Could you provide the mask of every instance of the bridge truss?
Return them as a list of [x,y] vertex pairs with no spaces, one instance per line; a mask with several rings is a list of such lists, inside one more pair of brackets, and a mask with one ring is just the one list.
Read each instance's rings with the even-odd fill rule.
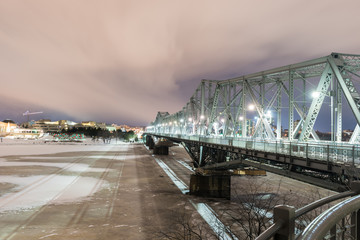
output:
[[[360,55],[333,53],[328,56],[231,79],[218,81],[214,80],[202,80],[192,97],[181,110],[173,114],[159,112],[154,122],[147,128],[147,132],[163,136],[175,136],[179,139],[219,139],[228,139],[224,144],[231,146],[234,141],[245,143],[251,141],[276,142],[276,152],[281,151],[285,154],[290,154],[295,147],[302,157],[307,160],[306,166],[311,167],[308,162],[310,152],[327,152],[327,170],[332,171],[329,167],[329,160],[335,163],[342,159],[352,159],[352,167],[356,163],[359,153],[357,149],[360,137]],[[185,147],[193,157],[196,167],[202,167],[214,162],[214,156],[216,148],[184,141]],[[353,134],[346,140],[343,130],[344,115],[347,121],[353,120],[354,126],[350,129]],[[316,130],[320,128],[330,133],[326,138]],[[279,148],[280,144],[289,144],[289,150]],[[216,162],[226,161],[224,157],[219,157]],[[274,152],[274,149],[264,149],[264,152]],[[342,151],[344,146],[351,150]],[[317,147],[309,148],[309,144]]]

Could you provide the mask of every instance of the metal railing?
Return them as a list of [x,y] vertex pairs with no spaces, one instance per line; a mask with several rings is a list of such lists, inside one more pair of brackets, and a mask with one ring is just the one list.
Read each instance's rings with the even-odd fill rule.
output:
[[164,136],[176,138],[209,143],[225,145],[254,150],[274,153],[306,158],[309,159],[319,160],[336,163],[337,162],[346,163],[350,165],[360,164],[360,146],[356,144],[329,142],[324,141],[322,142],[301,142],[282,140],[270,140],[249,138],[227,137],[208,136],[175,134],[153,133]]
[[[358,214],[360,207],[360,182],[357,181],[352,183],[351,188],[352,190],[327,197],[314,202],[297,210],[293,206],[281,205],[275,207],[273,217],[275,222],[269,228],[256,238],[256,240],[267,240],[272,238],[275,240],[292,239],[310,240],[314,239],[318,240],[324,238],[333,240],[340,239],[360,239],[360,213]],[[295,222],[303,215],[319,207],[337,200],[351,196],[355,196],[343,201],[325,211],[317,217],[301,232],[298,232],[295,236]]]

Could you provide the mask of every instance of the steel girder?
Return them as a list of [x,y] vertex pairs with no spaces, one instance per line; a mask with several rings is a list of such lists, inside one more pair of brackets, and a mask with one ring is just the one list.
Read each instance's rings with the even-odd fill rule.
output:
[[[296,140],[304,141],[315,140],[321,140],[315,132],[316,121],[321,111],[327,112],[330,107],[328,103],[331,99],[331,128],[328,124],[333,134],[333,141],[341,141],[342,128],[342,107],[344,103],[342,99],[346,99],[358,124],[360,124],[360,95],[357,90],[360,86],[356,80],[360,80],[360,55],[333,53],[331,55],[308,61],[221,81],[211,80],[203,80],[187,104],[177,113],[158,118],[152,124],[159,127],[154,128],[160,132],[178,134],[211,135],[226,137],[247,137],[286,138],[291,141]],[[312,100],[309,96],[312,91],[320,92],[318,98]]]
[[318,93],[318,96],[315,96],[310,107],[309,111],[304,124],[303,129],[300,135],[299,140],[300,141],[308,140],[316,120],[325,97],[328,91],[328,89],[332,80],[332,72],[329,65],[327,64],[324,70],[317,88],[315,93]]

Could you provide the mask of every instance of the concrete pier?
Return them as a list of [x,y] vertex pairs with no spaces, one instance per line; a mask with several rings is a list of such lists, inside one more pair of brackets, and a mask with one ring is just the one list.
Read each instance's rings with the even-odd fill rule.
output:
[[148,135],[146,137],[146,143],[145,143],[147,147],[148,145],[149,149],[153,149],[155,144],[153,139],[152,136]]
[[153,149],[153,154],[158,155],[168,155],[169,153],[169,147],[165,146],[154,146]]
[[231,176],[229,175],[212,175],[208,176],[196,175],[191,175],[190,182],[190,194],[198,196],[209,197],[221,198],[225,198],[229,199],[230,197],[230,188]]

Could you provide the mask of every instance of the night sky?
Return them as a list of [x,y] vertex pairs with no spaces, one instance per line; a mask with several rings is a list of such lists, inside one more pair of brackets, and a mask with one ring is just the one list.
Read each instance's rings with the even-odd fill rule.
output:
[[215,1],[209,0],[183,1],[155,0],[148,1],[96,0],[0,0],[0,76],[1,90],[0,120],[9,118],[21,123],[27,119],[21,114],[27,110],[45,112],[33,118],[67,119],[77,121],[92,120],[102,122],[135,125],[146,125],[154,120],[158,111],[177,112],[184,106],[202,79],[225,79],[324,56],[337,52],[360,54],[360,1],[338,1],[330,0],[306,1],[294,0],[253,1],[231,0]]

